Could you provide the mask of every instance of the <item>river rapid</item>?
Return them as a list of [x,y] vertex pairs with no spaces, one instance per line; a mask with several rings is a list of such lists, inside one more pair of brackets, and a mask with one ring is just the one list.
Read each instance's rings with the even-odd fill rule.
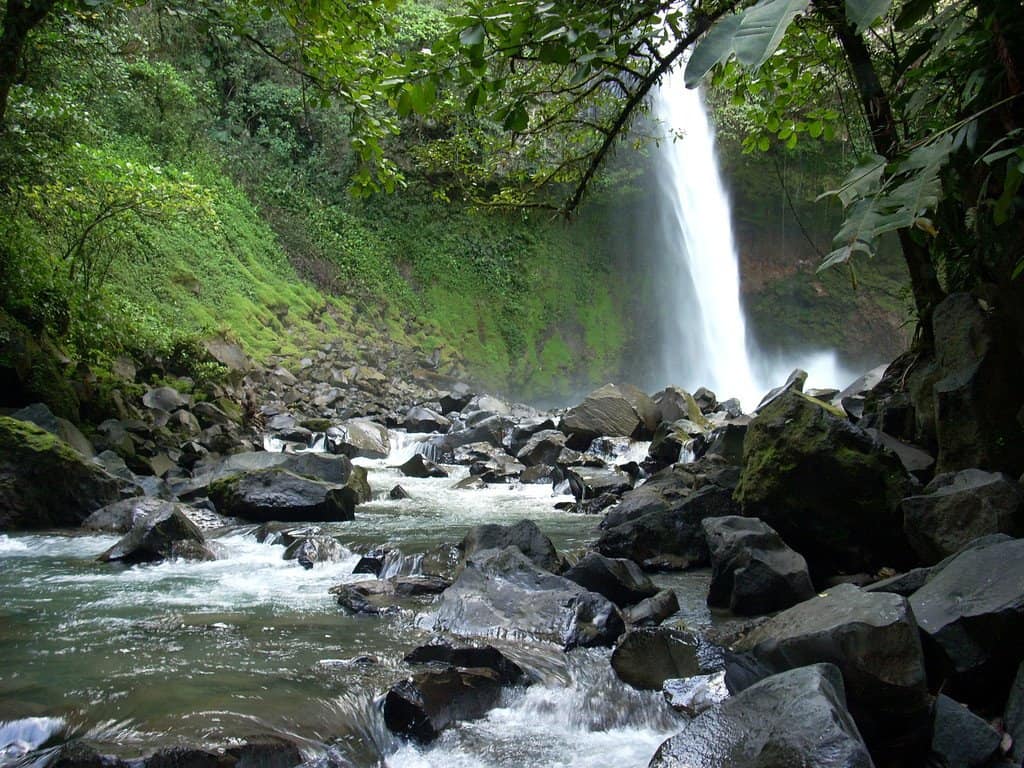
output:
[[[468,469],[451,466],[449,479],[412,479],[394,469],[412,447],[396,433],[397,450],[385,461],[356,460],[368,468],[375,501],[358,506],[355,521],[320,525],[346,548],[343,559],[305,570],[295,561],[283,560],[283,545],[258,542],[255,525],[232,526],[212,534],[220,559],[210,562],[168,562],[127,568],[95,561],[118,537],[60,532],[0,537],[0,765],[44,765],[51,750],[69,739],[85,738],[103,752],[134,759],[176,745],[216,747],[258,737],[281,736],[297,742],[310,763],[390,767],[646,766],[659,744],[678,729],[678,719],[658,692],[639,692],[621,683],[609,667],[609,649],[565,651],[528,638],[490,640],[541,681],[528,688],[508,688],[500,705],[481,720],[459,724],[427,748],[406,743],[387,732],[375,701],[392,683],[410,673],[402,655],[433,637],[430,604],[382,617],[345,616],[327,590],[335,584],[373,577],[351,574],[362,553],[379,546],[399,551],[388,560],[390,573],[418,572],[422,555],[460,540],[472,525],[533,519],[561,552],[574,559],[595,539],[599,518],[558,511],[550,485],[493,485],[481,490],[452,490]],[[709,575],[698,572],[657,577],[656,583],[676,589],[682,610],[676,619],[698,628],[711,620],[704,603]],[[412,499],[387,500],[387,491],[400,482]]]

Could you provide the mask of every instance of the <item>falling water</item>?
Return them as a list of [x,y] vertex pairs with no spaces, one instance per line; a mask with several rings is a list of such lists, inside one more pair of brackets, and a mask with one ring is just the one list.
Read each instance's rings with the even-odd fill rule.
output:
[[834,352],[804,352],[794,359],[768,359],[748,347],[744,313],[741,305],[738,257],[733,237],[730,206],[716,161],[713,133],[700,91],[685,88],[681,69],[668,75],[656,94],[653,107],[665,134],[657,149],[655,171],[659,194],[655,214],[656,226],[643,236],[660,257],[655,288],[661,307],[661,379],[692,391],[701,386],[710,387],[721,398],[738,397],[745,408],[752,409],[768,389],[781,383],[795,366],[809,370],[809,380],[818,386],[842,385],[853,377],[838,366]]

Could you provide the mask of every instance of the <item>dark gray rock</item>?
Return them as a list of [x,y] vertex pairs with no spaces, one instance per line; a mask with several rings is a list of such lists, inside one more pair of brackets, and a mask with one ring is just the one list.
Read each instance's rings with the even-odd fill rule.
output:
[[361,557],[353,569],[353,574],[369,574],[379,577],[383,571],[389,551],[382,549],[377,549],[369,552]]
[[584,467],[573,467],[564,469],[564,474],[569,483],[572,494],[578,501],[596,498],[606,493],[620,494],[631,489],[633,484],[632,478],[625,472],[612,469]]
[[879,765],[899,765],[919,759],[929,744],[931,719],[923,650],[914,616],[906,599],[894,594],[866,592],[844,583],[815,598],[793,606],[756,627],[735,644],[731,655],[727,656],[727,679],[731,691],[742,690],[763,677],[804,665],[826,662],[836,665],[844,677],[850,710]]
[[416,673],[409,678],[392,685],[384,699],[383,712],[385,725],[393,732],[425,744],[436,739],[440,732],[460,721],[477,719],[483,716],[500,701],[501,682],[495,671],[480,668],[466,669],[453,668],[444,670],[432,670]]
[[77,739],[61,746],[56,750],[50,760],[46,761],[47,768],[127,768],[127,763],[113,756],[101,754],[94,746]]
[[746,516],[757,517],[775,529],[789,545],[806,557],[813,576],[820,579],[839,572],[872,572],[883,566],[901,567],[909,564],[899,504],[908,493],[910,480],[898,458],[873,440],[867,433],[833,411],[831,407],[795,391],[786,391],[767,405],[749,425],[744,445],[744,465],[735,496]]
[[417,478],[440,478],[447,477],[448,473],[443,469],[422,455],[417,452],[399,467],[400,472],[405,476]]
[[297,540],[287,547],[282,558],[286,560],[295,560],[304,568],[308,570],[313,568],[316,563],[336,562],[342,559],[344,550],[337,540],[330,536],[318,535]]
[[533,434],[519,451],[515,455],[518,461],[528,467],[540,464],[553,465],[557,462],[560,455],[566,444],[566,435],[560,431],[552,429],[547,429]]
[[368,419],[352,419],[330,428],[326,431],[326,445],[329,452],[354,458],[359,457],[377,459],[386,458],[390,452],[390,440],[386,426]]
[[793,370],[787,378],[786,382],[778,387],[772,389],[762,398],[754,412],[756,414],[788,393],[793,392],[802,392],[804,384],[808,376],[807,372],[798,368]]
[[754,518],[731,516],[703,519],[702,524],[709,549],[712,566],[712,579],[707,601],[710,606],[728,608],[735,614],[748,616],[762,614],[784,609],[810,598],[815,594],[804,558],[788,547],[771,527]]
[[1000,533],[1016,536],[1024,535],[1024,498],[1015,480],[1001,473],[989,473],[975,468],[936,476],[925,488],[923,494],[907,497],[902,503],[904,530],[910,545],[925,564],[932,564],[959,551],[970,542],[984,535]]
[[611,644],[624,628],[621,616],[613,604],[605,598],[538,567],[517,548],[511,546],[501,550],[486,550],[473,556],[457,580],[440,598],[435,619],[437,629],[463,636],[513,636],[524,635],[560,643],[565,649]]
[[560,429],[568,435],[570,448],[585,449],[593,439],[602,436],[641,437],[652,434],[659,421],[656,406],[646,394],[632,386],[608,384],[590,393],[582,403],[569,410],[561,420]]
[[866,592],[887,592],[909,597],[924,585],[932,573],[932,568],[918,568],[875,582],[863,587]]
[[907,472],[922,482],[927,482],[931,477],[934,470],[935,460],[933,456],[921,448],[902,441],[886,433],[874,428],[867,428],[865,431],[886,448],[894,453],[900,460]]
[[256,522],[278,521],[293,522],[345,521],[354,519],[354,510],[361,494],[349,487],[334,485],[309,479],[281,469],[274,468],[229,476],[209,485],[208,494],[220,513]]
[[452,583],[440,576],[412,575],[339,584],[331,588],[329,592],[336,596],[338,604],[348,612],[363,615],[382,615],[398,611],[401,603],[416,598],[431,597],[445,591]]
[[320,481],[340,485],[346,484],[353,470],[353,464],[345,456],[334,456],[318,453],[278,453],[262,451],[233,454],[225,458],[213,473],[215,478],[223,477],[243,472],[275,468]]
[[532,437],[538,433],[550,430],[556,430],[556,425],[553,419],[547,416],[539,416],[519,421],[510,432],[507,443],[508,450],[511,455],[518,457],[519,452],[527,445]]
[[706,429],[709,425],[699,405],[693,395],[678,387],[670,386],[654,395],[652,399],[655,405],[659,422],[674,422],[684,419]]
[[562,561],[551,541],[532,520],[523,520],[510,526],[487,524],[476,526],[470,529],[458,546],[466,560],[483,550],[500,549],[510,546],[515,547],[537,566],[548,571],[556,572],[561,569]]
[[855,723],[846,709],[843,679],[835,667],[827,664],[815,664],[774,675],[685,723],[681,732],[661,745],[649,764],[649,768],[795,768],[799,766],[818,768],[875,768]]
[[937,567],[929,581],[909,598],[929,653],[929,676],[935,685],[945,679],[946,693],[973,706],[998,710],[1021,660],[1021,650],[1024,646],[1024,539],[1000,540],[994,537],[991,544],[968,548]]
[[624,559],[612,559],[595,552],[590,552],[564,573],[564,577],[591,591],[603,595],[621,609],[657,594],[658,590],[651,581],[634,562]]
[[192,398],[182,394],[169,386],[164,386],[149,390],[142,398],[143,403],[147,408],[160,410],[170,413],[182,408],[186,408],[191,405]]
[[698,655],[699,643],[697,638],[690,633],[665,627],[630,628],[618,641],[612,653],[611,664],[617,676],[626,683],[638,689],[659,690],[667,679],[692,677],[702,672]]
[[121,534],[127,533],[138,520],[151,514],[158,513],[168,508],[179,506],[174,503],[162,499],[144,496],[137,496],[109,504],[93,512],[82,524],[83,529],[89,530]]
[[713,674],[666,680],[661,687],[666,700],[673,709],[688,716],[693,717],[725,701],[729,696],[723,670]]
[[210,560],[216,559],[215,555],[206,548],[203,534],[174,504],[140,519],[125,536],[98,558],[102,562],[122,562],[128,564],[155,562],[178,557],[183,559]]
[[529,684],[532,680],[521,667],[492,645],[478,646],[453,646],[443,641],[420,646],[405,655],[403,660],[410,664],[442,664],[455,667],[468,668],[486,668],[496,673],[500,682],[504,685]]
[[653,596],[623,610],[624,619],[629,627],[655,626],[661,623],[666,619],[679,611],[680,607],[674,589],[663,589]]
[[742,465],[743,457],[743,446],[747,431],[748,424],[731,423],[715,429],[708,436],[705,447],[705,453],[718,455],[731,464],[738,466]]
[[1000,746],[1001,736],[989,723],[972,713],[969,709],[945,695],[939,695],[935,701],[933,735],[931,747],[933,754],[940,757],[948,768],[982,768],[988,765]]
[[406,412],[402,425],[409,433],[429,433],[433,432],[444,433],[451,427],[452,422],[438,412],[422,406],[415,406]]
[[537,464],[532,466],[528,466],[520,475],[520,482],[526,484],[556,484],[561,482],[564,478],[564,473],[559,468],[549,465]]
[[1018,669],[1006,703],[1003,719],[1006,731],[1013,739],[1011,756],[1019,763],[1024,762],[1024,662],[1022,662]]
[[389,492],[388,497],[392,500],[397,500],[410,499],[411,495],[400,485],[396,484]]

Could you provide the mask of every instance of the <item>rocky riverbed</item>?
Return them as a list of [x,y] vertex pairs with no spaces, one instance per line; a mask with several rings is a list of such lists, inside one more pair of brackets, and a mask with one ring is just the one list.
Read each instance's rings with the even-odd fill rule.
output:
[[905,426],[909,401],[891,387],[898,365],[868,375],[845,390],[805,392],[799,371],[749,412],[707,390],[646,393],[626,384],[600,387],[570,409],[539,412],[415,370],[396,383],[377,368],[343,369],[328,349],[291,371],[257,368],[237,357],[234,382],[209,390],[153,386],[86,435],[37,404],[0,418],[0,582],[5,597],[0,635],[0,763],[16,765],[444,765],[829,766],[1020,765],[1024,755],[1024,515],[1020,480],[952,438],[930,446]]

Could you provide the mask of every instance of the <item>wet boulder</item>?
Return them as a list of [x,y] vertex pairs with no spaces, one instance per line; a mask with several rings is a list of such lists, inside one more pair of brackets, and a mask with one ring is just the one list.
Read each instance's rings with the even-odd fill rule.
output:
[[528,684],[531,680],[521,667],[493,646],[455,646],[442,642],[419,646],[405,655],[403,660],[410,664],[437,664],[465,668],[483,668],[495,672],[503,685]]
[[617,676],[627,684],[639,689],[660,690],[667,679],[692,677],[702,672],[699,657],[699,640],[690,633],[666,627],[632,628],[619,638],[612,653],[611,664]]
[[1000,747],[1001,735],[987,722],[973,713],[965,706],[944,695],[938,695],[934,709],[933,737],[931,747],[932,755],[944,762],[938,763],[949,767],[978,768],[988,766]]
[[386,426],[368,419],[352,419],[330,428],[326,431],[326,447],[331,453],[343,455],[352,458],[360,457],[374,459],[384,459],[390,454],[390,440]]
[[659,422],[674,422],[684,419],[703,428],[707,428],[709,424],[705,417],[700,405],[690,393],[678,387],[670,386],[654,395],[652,400],[656,408],[657,417]]
[[202,532],[174,505],[170,505],[162,510],[139,519],[125,536],[98,558],[102,562],[119,562],[130,564],[153,562],[176,558],[195,560],[215,560],[215,556],[207,547]]
[[966,549],[937,567],[925,585],[910,597],[910,602],[924,638],[929,661],[930,678],[936,683],[945,679],[946,693],[969,704],[998,709],[1021,660],[1024,646],[1024,540],[990,536],[989,544]]
[[601,436],[640,437],[652,434],[658,423],[657,410],[652,400],[643,392],[632,386],[608,384],[590,393],[582,403],[569,410],[561,420],[560,428],[568,437],[568,446],[579,449],[585,449],[593,439]]
[[99,466],[89,461],[62,440],[34,424],[0,416],[0,531],[15,529],[33,529],[64,526],[78,526],[95,510],[120,499],[122,482],[110,475]]
[[87,530],[121,534],[127,533],[140,519],[153,514],[161,513],[170,508],[178,509],[201,530],[208,530],[225,526],[229,521],[208,508],[173,502],[151,496],[135,496],[103,507],[93,513],[83,522],[82,527]]
[[540,464],[551,465],[556,464],[560,455],[566,444],[566,435],[560,431],[552,429],[548,429],[532,434],[523,447],[515,454],[518,461],[528,467]]
[[991,473],[976,469],[969,469],[958,472],[939,475],[926,486],[922,494],[908,497],[902,503],[904,529],[910,545],[925,564],[932,564],[959,551],[971,541],[988,534],[1001,533],[1017,536],[1024,534],[1024,499],[1019,486],[1012,478],[1000,473]]
[[421,454],[417,453],[411,456],[408,460],[399,467],[399,471],[405,476],[417,478],[441,478],[449,476],[447,472]]
[[655,626],[679,611],[680,607],[674,589],[663,589],[653,596],[645,599],[623,610],[623,616],[626,623],[629,627]]
[[408,491],[399,484],[397,484],[388,492],[388,498],[392,500],[403,500],[412,498]]
[[729,423],[712,431],[707,438],[705,448],[705,453],[721,456],[726,462],[741,467],[743,460],[743,447],[747,431],[747,424],[735,423]]
[[452,422],[444,416],[429,408],[421,406],[415,406],[406,412],[402,425],[409,433],[430,433],[435,432],[444,433],[451,427]]
[[511,429],[507,443],[508,449],[510,454],[522,460],[518,455],[523,448],[530,442],[531,438],[539,433],[547,431],[554,431],[561,435],[564,434],[557,430],[554,420],[548,416],[539,416],[521,420]]
[[772,528],[756,518],[730,517],[705,518],[702,523],[709,549],[712,566],[712,579],[707,600],[709,606],[729,609],[737,615],[758,615],[784,609],[810,598],[815,594],[804,558],[787,546]]
[[268,469],[282,469],[311,479],[344,486],[348,481],[354,466],[347,457],[308,452],[296,454],[292,453],[261,451],[254,451],[234,454],[225,458],[214,470],[212,474],[214,479],[240,473]]
[[335,485],[305,478],[282,469],[273,468],[228,476],[214,482],[208,488],[209,496],[220,513],[255,522],[279,521],[294,522],[346,521],[354,519],[354,511],[360,497],[359,492],[347,486]]
[[624,559],[612,559],[595,552],[590,552],[574,565],[563,573],[564,577],[593,592],[603,595],[621,609],[657,594],[658,590],[651,581],[634,562]]
[[817,768],[873,768],[874,764],[855,723],[847,710],[843,679],[838,670],[830,664],[816,664],[774,675],[684,723],[681,731],[661,745],[649,764],[649,768],[744,768],[806,766]]
[[573,467],[564,469],[564,474],[569,483],[572,494],[579,501],[593,499],[607,493],[617,495],[624,493],[632,488],[633,480],[630,475],[623,471],[598,467]]
[[898,458],[826,404],[789,389],[765,406],[749,425],[744,444],[744,464],[735,496],[746,516],[757,517],[775,529],[787,543],[806,557],[814,578],[840,572],[871,572],[885,565],[899,567],[908,559],[899,505],[909,489],[909,479]]
[[764,677],[801,666],[825,662],[835,665],[843,675],[852,715],[879,765],[900,765],[926,750],[930,734],[930,699],[926,682],[924,656],[915,618],[905,597],[887,593],[867,593],[849,584],[841,584],[814,598],[786,610],[757,626],[736,643],[727,659],[727,677],[730,689],[739,692]]
[[411,599],[430,597],[442,593],[450,586],[451,582],[439,576],[421,575],[411,575],[344,583],[330,588],[329,592],[336,596],[338,604],[349,613],[361,615],[381,615],[399,611],[400,604]]
[[47,768],[127,768],[130,764],[114,756],[102,754],[93,746],[79,739],[75,739],[60,746],[46,762]]
[[479,552],[466,562],[466,567],[452,586],[441,595],[435,618],[436,629],[462,636],[508,636],[525,635],[558,643],[565,648],[611,645],[623,629],[622,619],[617,608],[603,596],[586,590],[577,584],[538,567],[517,548],[510,546],[500,550],[493,549]]
[[443,670],[429,670],[416,673],[392,686],[385,696],[382,709],[385,724],[390,731],[421,743],[427,743],[437,738],[444,729],[458,722],[482,717],[499,702],[502,684],[497,672],[484,668],[452,668]]
[[723,702],[730,697],[725,681],[725,673],[720,671],[713,674],[665,680],[662,686],[662,692],[666,700],[673,709],[688,716],[693,717]]
[[466,560],[485,550],[498,549],[513,546],[540,568],[554,572],[561,570],[562,561],[549,537],[546,536],[532,520],[522,520],[513,525],[485,524],[473,527],[466,534],[458,546]]
[[283,560],[295,560],[306,570],[312,569],[316,563],[337,562],[343,558],[345,551],[338,541],[332,537],[323,535],[315,535],[297,540],[287,547],[283,555]]

